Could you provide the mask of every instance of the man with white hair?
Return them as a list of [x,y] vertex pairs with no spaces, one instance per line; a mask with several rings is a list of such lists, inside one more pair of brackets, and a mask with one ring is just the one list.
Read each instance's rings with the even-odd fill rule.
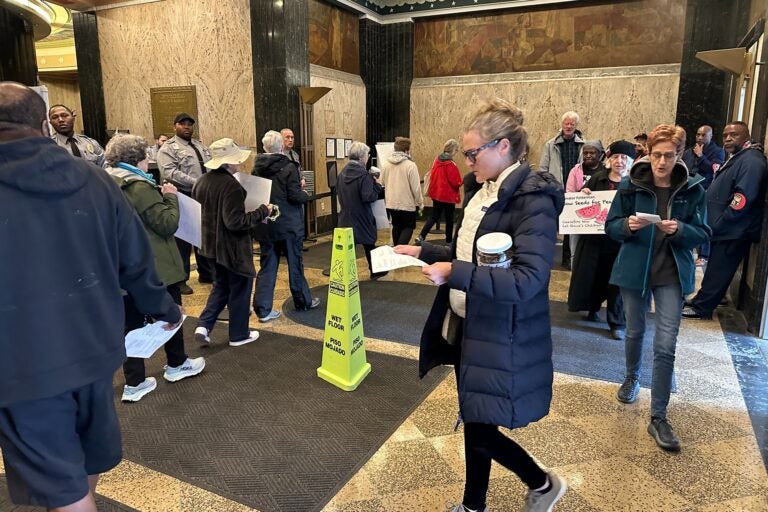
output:
[[259,225],[254,231],[254,238],[260,242],[260,269],[257,275],[256,288],[253,299],[253,308],[260,322],[268,322],[279,317],[280,311],[273,309],[274,293],[278,270],[280,256],[285,255],[288,265],[289,285],[295,308],[300,311],[316,308],[320,303],[320,298],[312,298],[307,281],[304,276],[302,249],[302,243],[304,232],[302,205],[308,201],[309,197],[301,188],[295,164],[283,153],[283,136],[278,131],[267,131],[262,140],[265,153],[257,156],[252,174],[272,181],[270,202],[278,207],[280,214],[275,222]]
[[[561,117],[561,129],[556,136],[546,142],[541,156],[540,171],[547,171],[563,184],[567,183],[569,173],[578,162],[585,140],[577,127],[580,120],[579,114],[573,111],[568,111]],[[562,263],[563,267],[570,269],[571,252],[568,235],[565,235],[563,241],[563,252]]]

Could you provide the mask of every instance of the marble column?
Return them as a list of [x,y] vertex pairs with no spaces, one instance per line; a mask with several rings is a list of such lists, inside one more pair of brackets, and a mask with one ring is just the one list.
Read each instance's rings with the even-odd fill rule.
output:
[[741,39],[746,34],[751,0],[732,0],[725,2],[718,0],[687,0],[683,53],[681,67],[676,123],[686,128],[688,140],[693,142],[697,128],[703,124],[712,125],[714,132],[714,140],[721,144],[722,129],[728,120],[728,107],[730,100],[730,75],[694,57],[697,51],[731,48],[736,47]]
[[38,86],[36,57],[34,43],[34,36],[32,26],[17,14],[0,5],[0,49],[0,81],[14,81],[30,86]]
[[291,0],[275,1],[251,0],[250,7],[256,137],[258,141],[257,146],[261,149],[261,139],[266,131],[291,127],[296,137],[296,151],[301,146],[300,111],[298,87],[310,86],[308,38],[308,0]]
[[410,112],[411,86],[413,78],[413,24],[409,22],[382,25],[367,19],[360,19],[360,62],[361,76],[366,87],[366,103],[367,119],[366,124],[367,144],[374,148],[376,142],[393,141],[396,136],[410,136]]
[[78,66],[78,75],[82,112],[78,113],[82,120],[85,135],[95,139],[103,145],[107,142],[106,112],[101,64],[97,18],[96,13],[72,11],[72,16]]

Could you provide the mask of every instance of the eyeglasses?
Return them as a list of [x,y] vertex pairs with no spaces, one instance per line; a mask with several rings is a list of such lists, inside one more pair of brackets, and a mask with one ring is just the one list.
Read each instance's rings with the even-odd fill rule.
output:
[[660,152],[654,152],[650,153],[651,160],[652,159],[657,161],[662,159],[663,158],[667,161],[671,160],[675,160],[677,156],[677,153],[673,152],[662,153]]
[[468,159],[474,164],[476,163],[477,155],[485,149],[493,147],[499,143],[503,139],[495,139],[477,148],[464,151],[462,153],[466,159]]

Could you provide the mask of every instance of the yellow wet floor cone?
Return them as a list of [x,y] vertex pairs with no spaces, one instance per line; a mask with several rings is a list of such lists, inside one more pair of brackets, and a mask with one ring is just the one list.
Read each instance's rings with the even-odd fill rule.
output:
[[366,360],[354,239],[352,228],[335,228],[333,238],[333,245],[324,337],[322,363],[317,372],[319,377],[346,391],[354,391],[371,371],[371,366]]

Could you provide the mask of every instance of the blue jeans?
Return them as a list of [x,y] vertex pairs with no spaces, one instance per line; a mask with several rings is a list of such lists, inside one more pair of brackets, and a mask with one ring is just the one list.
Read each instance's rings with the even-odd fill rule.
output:
[[655,300],[655,334],[653,342],[653,366],[651,396],[651,417],[665,419],[672,383],[676,344],[681,318],[683,299],[680,285],[676,284],[653,287],[645,298],[640,290],[621,288],[626,322],[625,352],[627,377],[639,378],[641,367],[643,344],[646,325],[646,315],[649,309],[651,294]]
[[253,307],[258,317],[262,318],[266,316],[273,310],[274,293],[278,272],[280,256],[285,255],[288,267],[289,286],[295,309],[300,310],[308,310],[312,301],[311,293],[304,274],[302,250],[302,240],[297,237],[292,237],[285,240],[270,242],[260,241],[260,268],[258,272],[253,300]]

